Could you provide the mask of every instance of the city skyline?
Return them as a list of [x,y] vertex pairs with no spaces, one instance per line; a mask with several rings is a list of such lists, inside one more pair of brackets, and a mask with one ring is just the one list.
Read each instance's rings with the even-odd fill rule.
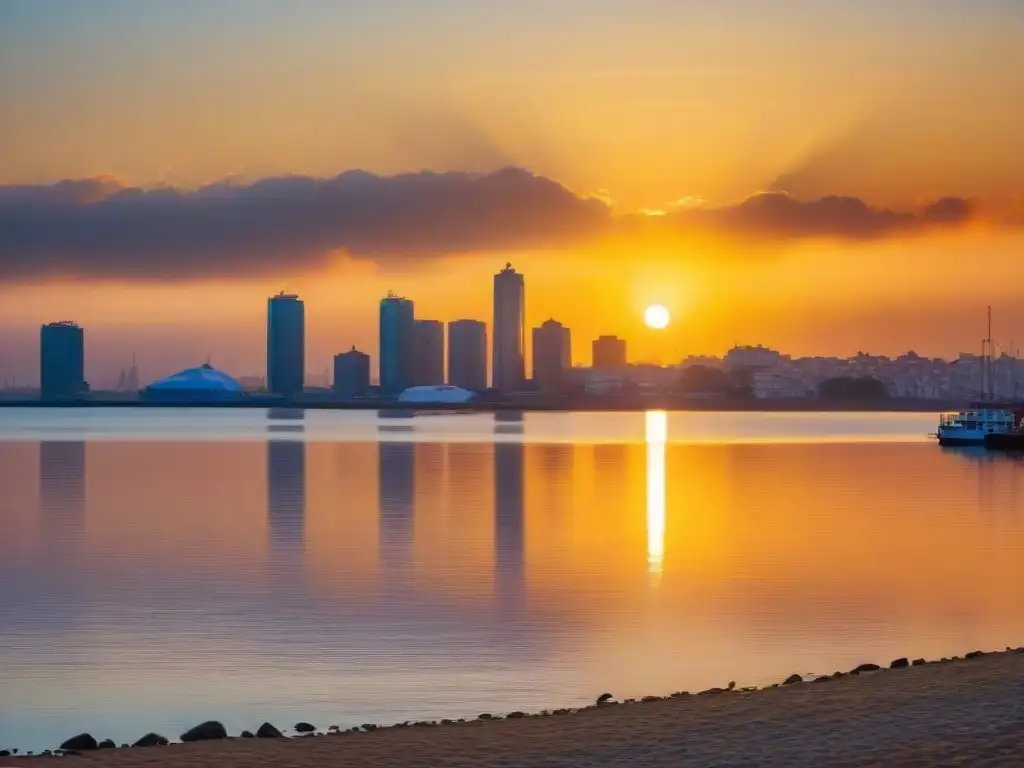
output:
[[[572,6],[535,0],[537,13],[511,10],[494,1],[437,0],[429,14],[407,0],[275,3],[258,0],[214,0],[158,6],[100,0],[69,10],[50,0],[5,0],[0,9],[0,92],[0,379],[36,380],[38,326],[55,319],[53,306],[88,329],[88,380],[98,382],[129,366],[132,351],[148,377],[163,376],[209,358],[221,368],[254,373],[263,369],[262,298],[284,289],[307,300],[309,370],[320,372],[351,345],[377,356],[376,302],[388,289],[416,297],[418,315],[444,322],[471,317],[492,324],[490,298],[478,288],[506,260],[531,277],[524,308],[528,326],[551,316],[574,330],[574,364],[587,361],[586,340],[613,333],[625,339],[633,357],[654,361],[723,351],[736,343],[761,343],[799,355],[853,355],[859,348],[891,355],[910,349],[947,358],[974,347],[985,305],[996,307],[998,336],[1008,342],[1024,336],[1024,305],[1019,296],[1024,155],[1016,150],[1024,114],[1014,74],[1024,68],[1024,6],[1000,0],[897,4],[871,0],[681,2],[594,0],[582,26]],[[676,322],[657,338],[643,329],[639,314],[650,304],[665,304]]]

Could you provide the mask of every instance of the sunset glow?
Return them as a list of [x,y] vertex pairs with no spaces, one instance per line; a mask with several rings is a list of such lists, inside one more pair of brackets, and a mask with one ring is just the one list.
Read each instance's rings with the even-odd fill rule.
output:
[[647,326],[654,329],[663,329],[667,327],[670,321],[670,315],[668,310],[662,305],[651,305],[645,309],[644,316],[644,321]]

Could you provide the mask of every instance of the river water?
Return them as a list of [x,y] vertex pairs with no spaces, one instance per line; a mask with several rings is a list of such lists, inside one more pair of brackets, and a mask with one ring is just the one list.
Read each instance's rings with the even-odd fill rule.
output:
[[936,657],[1024,644],[1024,462],[980,452],[942,450],[931,441],[935,414],[715,413],[571,413],[436,415],[384,419],[374,412],[203,410],[0,409],[0,747],[43,750],[82,730],[123,743],[155,730],[173,738],[202,719],[220,719],[235,733],[269,720],[285,728],[303,719],[325,727],[583,705],[606,690],[619,697],[777,682],[794,672],[824,672],[906,656]]

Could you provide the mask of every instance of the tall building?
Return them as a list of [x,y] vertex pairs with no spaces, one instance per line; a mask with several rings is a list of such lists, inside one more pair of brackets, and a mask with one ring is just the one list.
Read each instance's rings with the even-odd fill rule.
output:
[[345,398],[366,397],[370,384],[370,360],[369,355],[359,351],[353,346],[349,351],[334,356],[333,383],[333,390],[338,397]]
[[268,299],[267,326],[267,388],[270,393],[284,397],[293,397],[302,394],[304,383],[304,305],[297,295],[282,293]]
[[379,382],[382,395],[398,395],[413,384],[415,332],[414,302],[389,292],[380,304],[380,324]]
[[445,383],[444,348],[444,340],[445,328],[444,323],[436,320],[424,320],[416,319],[414,329],[414,368],[413,377],[415,385],[439,385]]
[[85,393],[88,388],[84,376],[84,330],[72,321],[62,321],[43,325],[41,329],[40,346],[40,366],[41,398],[46,399],[64,399],[77,397]]
[[613,370],[620,369],[626,366],[626,341],[615,336],[604,335],[593,341],[592,347],[593,363],[593,368],[597,370]]
[[533,348],[533,381],[542,392],[553,393],[561,392],[565,388],[567,372],[571,366],[571,334],[570,329],[550,318],[532,332]]
[[487,388],[487,339],[485,323],[476,320],[462,319],[448,323],[448,383],[471,391],[481,392]]
[[521,389],[525,377],[524,354],[525,341],[524,286],[523,274],[517,273],[508,262],[503,270],[494,276],[493,297],[494,314],[492,352],[492,385],[501,392],[512,392]]

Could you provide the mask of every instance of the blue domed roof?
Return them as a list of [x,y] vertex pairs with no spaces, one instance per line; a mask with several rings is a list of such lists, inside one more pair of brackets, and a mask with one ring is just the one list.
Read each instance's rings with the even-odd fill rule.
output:
[[160,392],[169,391],[206,391],[224,393],[234,393],[243,394],[243,389],[239,382],[229,375],[214,368],[207,363],[198,367],[186,369],[163,379],[158,380],[147,387],[148,391]]

